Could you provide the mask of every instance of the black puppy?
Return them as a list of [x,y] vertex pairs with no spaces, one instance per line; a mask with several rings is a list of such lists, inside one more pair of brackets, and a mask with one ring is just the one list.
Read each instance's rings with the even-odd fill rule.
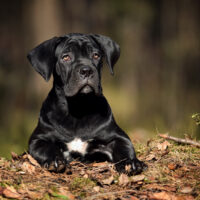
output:
[[125,172],[125,165],[130,165],[130,174],[141,172],[145,164],[137,159],[135,153],[132,143],[126,133],[116,124],[110,107],[102,93],[101,82],[101,69],[103,65],[103,59],[104,57],[113,75],[113,67],[119,57],[120,53],[119,45],[106,36],[90,34],[75,34],[66,35],[62,37],[55,37],[44,42],[29,52],[28,59],[36,71],[41,74],[46,81],[48,81],[52,73],[54,78],[53,87],[43,104],[41,110],[38,124],[31,137],[29,143],[29,153],[43,166],[52,171],[59,172],[64,171],[67,164],[74,159],[78,159],[83,162],[103,161],[107,160],[115,164],[117,171],[121,172]]

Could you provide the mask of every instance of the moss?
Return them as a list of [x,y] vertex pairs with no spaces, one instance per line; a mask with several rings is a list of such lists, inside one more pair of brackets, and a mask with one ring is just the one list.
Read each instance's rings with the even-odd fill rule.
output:
[[86,189],[86,187],[93,187],[97,184],[95,182],[88,178],[76,177],[76,179],[75,177],[70,185],[70,189],[73,190],[80,189],[84,189],[82,188]]

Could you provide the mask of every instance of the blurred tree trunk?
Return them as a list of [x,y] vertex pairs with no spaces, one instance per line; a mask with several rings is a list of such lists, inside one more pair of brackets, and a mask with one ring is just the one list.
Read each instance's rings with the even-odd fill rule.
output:
[[[25,38],[27,39],[27,44],[30,48],[31,49],[38,45],[44,41],[49,39],[55,36],[59,36],[63,34],[65,26],[66,26],[68,22],[67,20],[63,20],[62,13],[61,5],[61,1],[59,0],[35,0],[33,1],[27,1],[25,2],[24,13],[26,21],[26,26],[28,27],[29,31],[29,37]],[[33,72],[31,78],[34,80],[29,80],[30,85],[29,85],[31,90],[33,90],[37,91],[37,95],[44,95],[43,98],[47,95],[48,91],[50,90],[51,84],[45,84],[44,81],[40,75],[35,72]],[[63,25],[63,21],[65,21],[65,25],[64,27]]]

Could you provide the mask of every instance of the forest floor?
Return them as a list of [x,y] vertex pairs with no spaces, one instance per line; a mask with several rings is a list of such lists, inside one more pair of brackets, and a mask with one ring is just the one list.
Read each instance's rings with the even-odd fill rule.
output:
[[193,146],[180,144],[157,137],[148,141],[146,145],[142,144],[134,144],[139,159],[143,161],[148,165],[148,169],[141,174],[129,177],[125,174],[118,174],[115,170],[112,164],[105,162],[101,163],[85,164],[78,162],[72,162],[67,170],[63,173],[58,174],[49,172],[39,166],[37,162],[28,154],[21,156],[12,153],[11,161],[0,157],[0,199],[42,199],[46,200],[57,199],[66,199],[71,200],[75,199],[98,200],[104,199],[121,200],[144,200],[148,199],[157,200],[185,200],[200,199],[200,149]]

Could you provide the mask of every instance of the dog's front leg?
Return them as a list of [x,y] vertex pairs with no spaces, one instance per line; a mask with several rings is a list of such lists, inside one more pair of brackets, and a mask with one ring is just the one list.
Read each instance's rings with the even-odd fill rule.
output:
[[38,161],[40,165],[46,168],[50,171],[57,172],[63,172],[65,169],[67,164],[66,160],[63,155],[63,152],[65,147],[64,143],[61,142],[48,140],[49,139],[33,138],[35,139],[31,139],[29,143],[29,153]]
[[138,160],[136,156],[134,148],[129,138],[125,137],[117,136],[112,142],[112,144],[110,144],[112,149],[113,163],[115,163],[116,169],[118,172],[123,173],[127,173],[130,175],[137,174],[142,172],[143,168],[146,168],[146,166],[143,162]]

